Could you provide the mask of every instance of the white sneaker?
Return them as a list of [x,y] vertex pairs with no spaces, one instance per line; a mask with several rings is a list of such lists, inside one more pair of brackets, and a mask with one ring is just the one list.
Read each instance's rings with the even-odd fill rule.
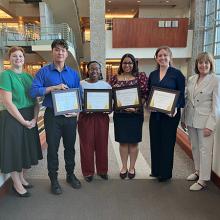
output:
[[199,176],[197,172],[191,174],[187,177],[187,181],[195,181],[199,179]]
[[198,182],[194,183],[194,184],[190,186],[190,191],[197,191],[204,190],[208,187],[207,186],[204,182],[204,184],[202,184]]

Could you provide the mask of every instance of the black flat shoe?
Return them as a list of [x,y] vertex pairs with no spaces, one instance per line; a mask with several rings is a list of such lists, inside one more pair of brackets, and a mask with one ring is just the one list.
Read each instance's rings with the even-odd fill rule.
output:
[[170,180],[172,178],[167,178],[159,177],[158,180],[160,182],[165,182]]
[[158,176],[151,173],[151,174],[148,175],[151,177],[153,177],[157,178]]
[[128,170],[124,173],[119,172],[121,173],[119,174],[121,179],[125,179],[126,178],[128,174]]
[[134,168],[134,173],[132,173],[128,172],[128,177],[129,179],[133,179],[135,177],[136,173],[135,174],[135,170]]
[[22,184],[25,189],[30,189],[34,187],[32,184],[30,184],[26,185]]
[[26,198],[31,196],[31,195],[28,191],[22,194],[17,191],[14,187],[13,185],[12,188],[12,189],[16,196]]
[[93,176],[85,176],[84,178],[87,182],[91,182],[93,180]]
[[107,180],[108,180],[108,174],[98,174],[98,177],[99,175],[102,179]]

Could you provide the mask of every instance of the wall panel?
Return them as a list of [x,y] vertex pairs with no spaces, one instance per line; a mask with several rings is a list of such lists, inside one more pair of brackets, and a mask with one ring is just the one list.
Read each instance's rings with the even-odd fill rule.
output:
[[[113,19],[113,39],[112,37],[113,48],[141,48],[158,47],[162,45],[166,45],[172,47],[186,47],[187,43],[188,23],[188,18],[156,18],[149,19],[143,18],[121,19]],[[158,21],[178,21],[178,27],[158,27]]]

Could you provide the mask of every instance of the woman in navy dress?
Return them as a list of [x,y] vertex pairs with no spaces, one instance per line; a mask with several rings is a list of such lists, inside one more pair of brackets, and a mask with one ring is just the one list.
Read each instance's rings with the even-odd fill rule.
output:
[[[121,179],[125,179],[127,177],[132,180],[135,176],[135,165],[138,154],[138,143],[142,141],[142,129],[144,118],[143,108],[142,107],[138,108],[128,108],[121,110],[115,110],[113,116],[115,137],[115,141],[120,143],[120,147],[119,147],[122,164],[122,166],[119,176],[120,174]],[[147,92],[147,78],[146,74],[142,72],[138,72],[138,67],[137,62],[132,54],[125,54],[121,59],[118,74],[113,76],[110,81],[112,88],[119,88],[133,86],[138,86],[140,90],[140,95],[143,102],[146,100]],[[128,161],[129,157],[130,159],[129,170],[128,167]]]
[[151,158],[151,176],[157,177],[160,182],[165,181],[172,178],[174,148],[176,140],[176,135],[177,129],[180,119],[181,113],[180,108],[183,108],[185,104],[184,92],[185,90],[185,78],[181,72],[181,71],[173,67],[172,66],[172,53],[169,47],[165,46],[157,48],[155,55],[155,59],[157,63],[157,69],[150,73],[148,84],[148,89],[150,90],[152,86],[181,91],[176,105],[175,111],[173,115],[169,115],[164,113],[158,112],[151,112],[150,117],[149,126],[150,136]]

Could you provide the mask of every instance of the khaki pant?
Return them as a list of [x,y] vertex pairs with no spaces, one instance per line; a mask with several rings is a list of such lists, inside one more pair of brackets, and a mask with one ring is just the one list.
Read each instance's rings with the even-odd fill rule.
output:
[[194,161],[195,169],[199,171],[199,179],[205,181],[210,180],[211,173],[212,157],[212,153],[214,142],[214,136],[213,132],[210,136],[206,137],[203,136],[203,129],[194,128],[192,127],[188,127],[189,136],[191,141],[192,147],[192,152]]

